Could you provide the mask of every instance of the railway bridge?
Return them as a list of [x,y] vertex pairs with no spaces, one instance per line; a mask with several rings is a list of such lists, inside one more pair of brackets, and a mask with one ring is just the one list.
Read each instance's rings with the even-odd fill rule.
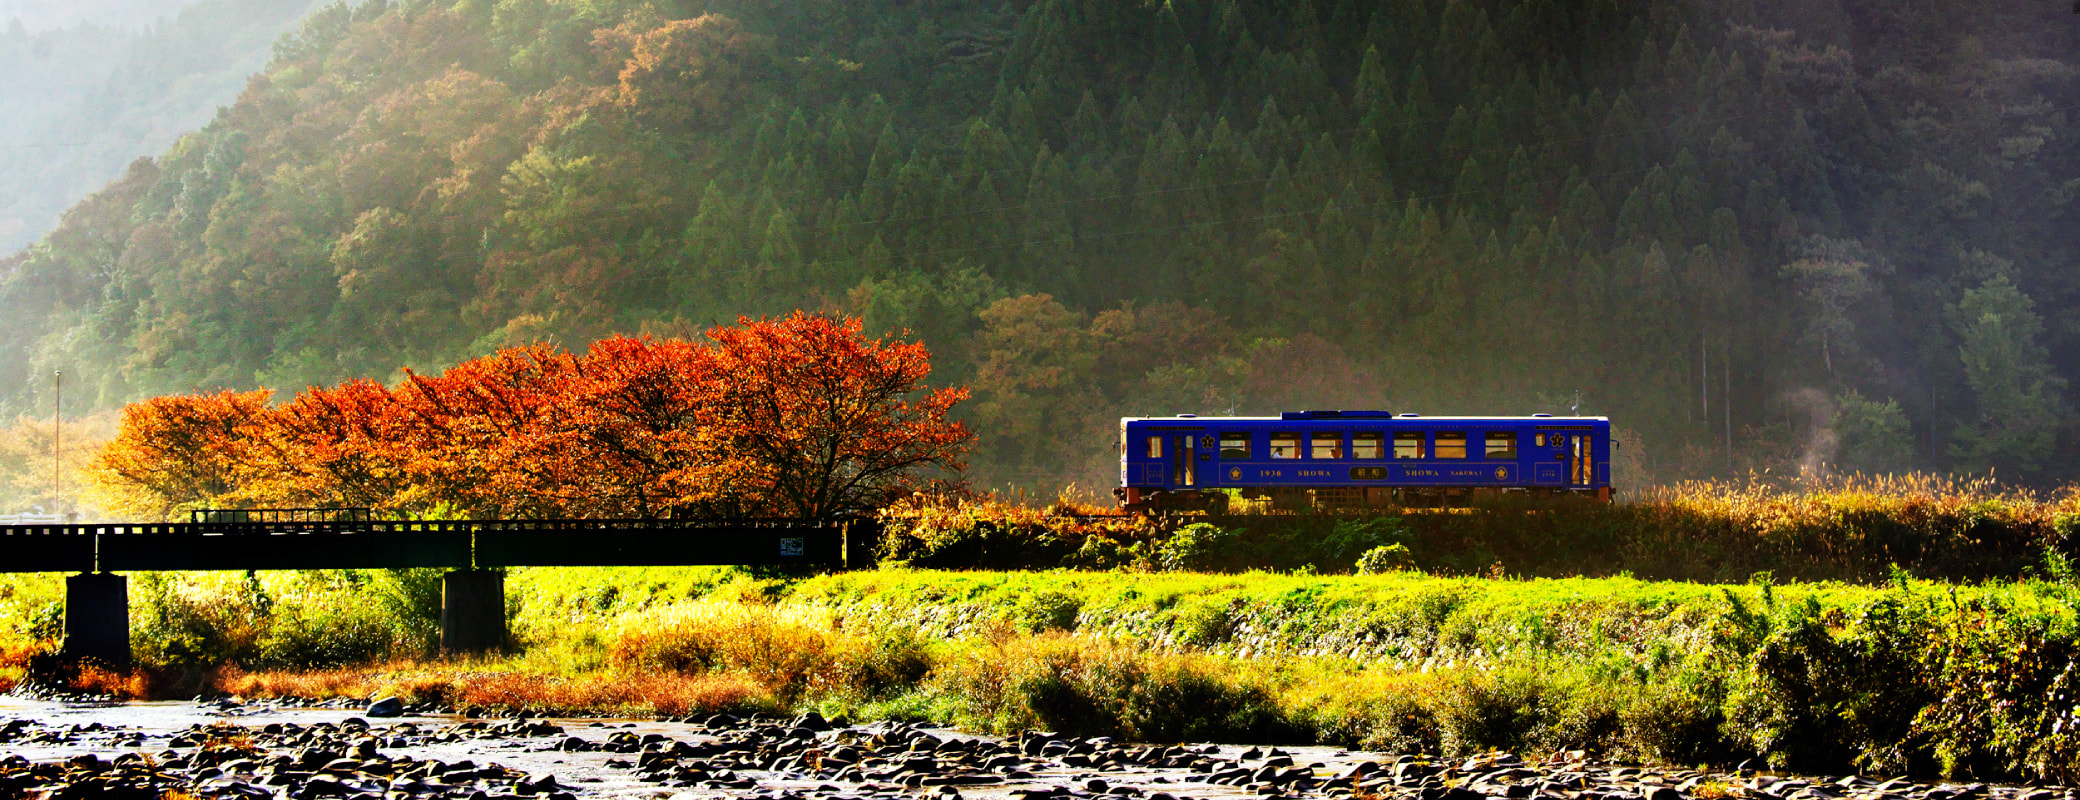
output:
[[117,666],[129,664],[128,590],[123,572],[318,569],[438,568],[449,570],[443,577],[441,646],[445,652],[468,653],[498,649],[506,640],[503,568],[527,566],[610,566],[791,565],[843,568],[869,564],[879,527],[871,520],[757,519],[597,519],[377,520],[365,509],[251,509],[195,511],[187,523],[0,524],[0,573],[67,572],[63,652]]

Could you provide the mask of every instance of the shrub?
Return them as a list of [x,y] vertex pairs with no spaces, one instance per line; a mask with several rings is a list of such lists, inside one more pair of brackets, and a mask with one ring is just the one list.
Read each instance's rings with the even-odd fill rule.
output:
[[1376,575],[1416,569],[1413,557],[1406,546],[1399,543],[1374,547],[1364,552],[1355,564],[1355,573],[1361,575]]
[[1623,750],[1634,758],[1653,763],[1686,764],[1724,763],[1734,760],[1735,750],[1723,732],[1726,720],[1720,704],[1687,681],[1674,680],[1643,687],[1620,713],[1623,730]]
[[1076,629],[1078,616],[1082,608],[1082,599],[1060,591],[1046,590],[1027,595],[1006,611],[1007,621],[1024,632],[1033,633],[1052,631],[1072,632]]
[[1218,569],[1235,559],[1235,546],[1241,539],[1237,531],[1225,529],[1209,523],[1194,523],[1181,528],[1159,544],[1156,550],[1156,561],[1162,569],[1176,571],[1209,571]]
[[1174,609],[1174,621],[1171,628],[1177,644],[1195,647],[1213,647],[1229,641],[1235,623],[1234,610],[1229,603],[1194,599]]
[[913,692],[924,681],[937,660],[928,641],[911,630],[891,628],[875,632],[871,635],[840,637],[829,651],[829,661],[818,669],[811,680],[812,692],[818,696],[857,703],[885,701]]
[[1549,687],[1538,671],[1512,668],[1495,671],[1459,671],[1442,682],[1430,704],[1440,730],[1439,751],[1448,756],[1465,756],[1493,750],[1526,752],[1554,722]]
[[1398,552],[1405,554],[1409,552],[1407,543],[1413,540],[1413,535],[1400,517],[1374,517],[1337,521],[1327,536],[1320,538],[1312,556],[1312,562],[1319,570],[1324,568],[1339,571],[1375,550],[1382,548],[1398,548]]
[[685,673],[742,672],[784,702],[792,703],[803,695],[816,671],[828,662],[833,637],[827,619],[819,620],[804,612],[785,613],[766,606],[706,600],[626,614],[615,622],[609,660],[618,667],[637,669],[659,669]]
[[1130,688],[1125,705],[1122,732],[1139,742],[1220,741],[1282,742],[1297,740],[1297,730],[1267,687],[1246,678],[1238,680],[1232,666],[1204,656],[1170,655],[1151,657],[1138,682]]
[[1140,516],[1100,518],[1052,516],[1049,511],[990,500],[922,500],[885,509],[880,516],[883,529],[878,555],[883,564],[931,568],[979,568],[1012,569],[1075,566],[1092,569],[1111,569],[1140,559],[1136,546],[1156,536],[1159,522]]
[[423,651],[421,647],[399,648],[393,620],[368,609],[317,608],[301,612],[276,614],[260,639],[253,658],[243,663],[266,668],[311,669],[375,663],[385,659],[398,650],[409,649],[414,656]]
[[936,678],[939,692],[957,699],[960,719],[969,725],[999,731],[1040,728],[1080,736],[1111,736],[1143,741],[1227,740],[1282,741],[1294,739],[1294,731],[1267,686],[1237,675],[1234,664],[1208,656],[1154,653],[1112,641],[1060,634],[1045,634],[1008,642],[996,648],[968,652],[942,669]]
[[240,591],[214,585],[183,582],[165,574],[147,573],[137,577],[139,603],[133,612],[132,657],[141,663],[178,672],[198,673],[225,663],[255,663],[259,660],[261,635],[272,612],[272,599],[252,578]]
[[1441,677],[1436,673],[1394,673],[1370,674],[1318,675],[1305,683],[1284,701],[1291,714],[1313,729],[1318,741],[1353,748],[1399,753],[1434,753],[1440,751],[1441,731],[1433,708],[1423,701]]

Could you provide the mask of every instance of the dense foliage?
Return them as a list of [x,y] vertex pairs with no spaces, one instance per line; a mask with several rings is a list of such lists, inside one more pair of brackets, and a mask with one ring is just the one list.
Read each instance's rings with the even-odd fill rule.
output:
[[389,514],[462,514],[471,517],[830,516],[865,513],[946,471],[958,471],[971,434],[947,414],[967,393],[962,388],[922,389],[930,363],[922,344],[865,339],[857,322],[798,315],[711,329],[707,343],[622,337],[598,341],[581,357],[544,345],[501,350],[429,377],[413,374],[395,388],[363,380],[310,389],[276,406],[264,390],[156,397],[130,405],[90,470],[113,512],[162,520],[189,508],[358,506]]
[[1882,582],[1898,571],[1939,580],[2011,579],[2039,572],[2046,563],[2080,556],[2080,492],[2065,490],[2051,497],[2001,489],[1987,481],[1959,482],[1916,476],[1892,479],[1845,479],[1794,492],[1757,485],[1691,483],[1658,489],[1626,504],[1601,504],[1570,499],[1496,498],[1467,509],[1405,509],[1394,515],[1246,513],[1162,518],[1074,515],[1075,508],[1034,509],[984,501],[915,499],[883,510],[882,558],[885,565],[943,569],[1051,569],[1225,572],[1267,570],[1342,573],[1408,568],[1446,575],[1639,577],[1644,579],[1703,582],[1744,581],[1756,573],[1803,581]]
[[[1400,574],[1353,576],[875,571],[780,582],[712,568],[519,569],[509,576],[520,654],[490,663],[398,662],[428,648],[438,599],[433,572],[150,576],[137,597],[138,673],[79,676],[85,684],[161,697],[207,691],[364,697],[378,692],[471,708],[619,714],[819,710],[834,717],[923,719],[992,731],[1043,729],[1146,741],[1312,741],[1393,752],[1467,756],[1498,748],[1526,754],[1583,748],[1608,756],[1683,765],[1759,762],[1796,773],[1945,774],[1981,781],[2023,777],[2069,784],[2080,772],[2071,705],[2060,700],[2080,662],[2079,596],[2067,571],[2036,580],[1961,587],[1898,579],[1888,586],[1648,583],[1627,579],[1500,580]],[[0,593],[0,688],[33,675],[42,646],[26,640],[54,630],[58,576],[11,578]]]
[[863,314],[874,331],[907,327],[947,356],[943,379],[973,385],[983,481],[1111,483],[1112,419],[1124,413],[1262,411],[1339,405],[1429,412],[1607,412],[1628,431],[1624,483],[1835,463],[1848,470],[1987,469],[2028,482],[2070,478],[2080,450],[2065,391],[2080,362],[2075,141],[2061,135],[2076,98],[2074,16],[2049,4],[1491,0],[755,2],[751,0],[374,0],[315,12],[222,116],[75,207],[57,233],[5,262],[0,335],[26,356],[0,364],[8,406],[30,408],[53,367],[91,382],[87,404],[214,388],[293,387],[449,363],[549,334],[573,341],[803,307]]

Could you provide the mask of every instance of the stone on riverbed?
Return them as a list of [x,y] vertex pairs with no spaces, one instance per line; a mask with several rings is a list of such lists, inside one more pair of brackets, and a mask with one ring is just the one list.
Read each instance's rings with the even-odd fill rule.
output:
[[387,718],[403,716],[404,704],[399,698],[393,696],[379,699],[371,703],[365,712],[367,716],[374,718]]

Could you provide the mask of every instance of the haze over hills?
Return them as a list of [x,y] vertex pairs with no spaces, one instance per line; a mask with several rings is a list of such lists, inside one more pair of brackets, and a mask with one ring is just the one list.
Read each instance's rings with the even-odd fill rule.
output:
[[131,160],[163,151],[179,136],[208,122],[218,107],[232,102],[247,78],[266,64],[272,41],[317,4],[317,0],[208,0],[179,4],[116,1],[76,3],[0,0],[0,251],[14,252],[56,227],[60,212],[118,175]]
[[152,0],[0,0],[0,25],[20,21],[25,31],[32,33],[84,25],[124,29],[140,28],[176,10],[178,6]]
[[876,330],[909,329],[936,351],[940,379],[974,385],[979,482],[1111,484],[1116,416],[1345,406],[1442,413],[1596,412],[1618,420],[1636,481],[1795,468],[1975,470],[2036,483],[2075,478],[2080,446],[2067,383],[2080,371],[2079,144],[2065,136],[2080,96],[2080,22],[2055,4],[1490,0],[853,1],[413,0],[320,8],[286,39],[231,109],[73,208],[57,231],[3,263],[0,383],[7,409],[32,408],[51,368],[82,378],[84,403],[108,406],[148,394],[258,385],[278,390],[441,365],[503,345],[548,337],[576,347],[613,330],[686,335],[709,323],[803,307],[864,315]]

